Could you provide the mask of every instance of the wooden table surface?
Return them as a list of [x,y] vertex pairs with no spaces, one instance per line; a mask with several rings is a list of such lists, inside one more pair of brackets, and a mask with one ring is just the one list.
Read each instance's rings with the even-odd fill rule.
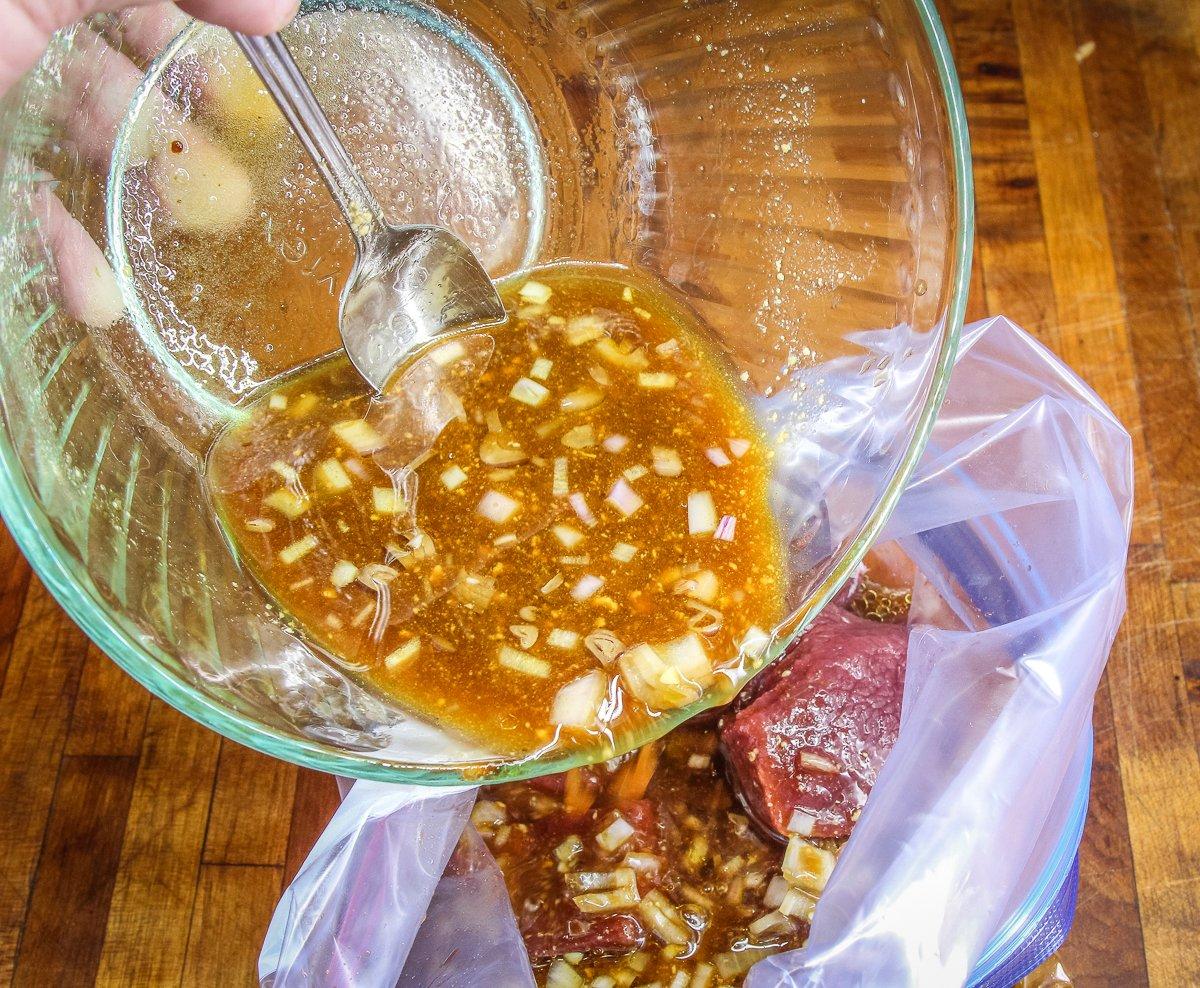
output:
[[[1075,927],[1061,957],[1078,985],[1200,985],[1200,389],[1197,360],[1200,301],[1200,3],[1190,0],[946,0],[941,6],[962,76],[974,144],[978,231],[969,317],[1007,313],[1063,356],[1104,396],[1135,437],[1138,503],[1129,571],[1129,612],[1095,703],[1096,763]],[[271,909],[337,803],[332,779],[265,758],[209,733],[149,696],[103,656],[59,610],[0,529],[0,981],[26,985],[249,984]]]

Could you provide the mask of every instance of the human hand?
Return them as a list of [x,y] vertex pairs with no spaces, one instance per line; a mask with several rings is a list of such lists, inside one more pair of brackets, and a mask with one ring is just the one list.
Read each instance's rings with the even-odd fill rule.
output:
[[[153,0],[0,0],[0,23],[5,27],[0,39],[0,95],[4,94],[40,57],[53,33],[90,14],[144,5]],[[300,0],[178,0],[177,7],[191,16],[249,34],[265,34],[279,29],[296,14]]]

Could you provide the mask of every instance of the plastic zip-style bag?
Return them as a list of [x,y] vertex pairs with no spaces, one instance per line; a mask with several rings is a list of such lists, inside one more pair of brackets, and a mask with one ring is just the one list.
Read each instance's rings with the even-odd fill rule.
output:
[[[749,987],[796,986],[1012,984],[1044,960],[1064,938],[1071,919],[1091,756],[1090,714],[1095,689],[1125,607],[1124,574],[1132,506],[1132,454],[1128,435],[1096,395],[1056,358],[1013,324],[1000,317],[967,328],[948,395],[923,458],[884,534],[917,568],[900,734],[816,909],[806,947],[760,960],[746,978]],[[355,785],[276,910],[259,962],[264,985],[531,986],[532,975],[496,864],[468,825],[472,793],[360,782]]]

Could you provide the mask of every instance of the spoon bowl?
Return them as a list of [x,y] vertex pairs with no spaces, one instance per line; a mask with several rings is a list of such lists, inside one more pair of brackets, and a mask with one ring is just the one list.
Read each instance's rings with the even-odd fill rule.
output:
[[366,185],[279,34],[252,36],[234,32],[233,36],[306,149],[346,219],[355,243],[356,259],[340,297],[339,332],[349,360],[375,393],[381,393],[397,368],[422,347],[447,332],[504,321],[505,311],[492,281],[472,251],[450,231],[431,225],[396,226],[387,222],[377,200]]

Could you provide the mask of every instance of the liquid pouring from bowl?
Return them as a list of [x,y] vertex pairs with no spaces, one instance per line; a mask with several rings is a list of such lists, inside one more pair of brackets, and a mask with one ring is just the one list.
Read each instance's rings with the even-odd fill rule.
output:
[[339,300],[339,334],[351,363],[376,394],[381,392],[397,368],[424,346],[448,332],[503,322],[507,315],[493,283],[472,251],[453,233],[434,225],[395,226],[387,222],[379,203],[367,187],[279,34],[260,37],[232,34],[313,161],[347,221],[355,244],[356,258]]

